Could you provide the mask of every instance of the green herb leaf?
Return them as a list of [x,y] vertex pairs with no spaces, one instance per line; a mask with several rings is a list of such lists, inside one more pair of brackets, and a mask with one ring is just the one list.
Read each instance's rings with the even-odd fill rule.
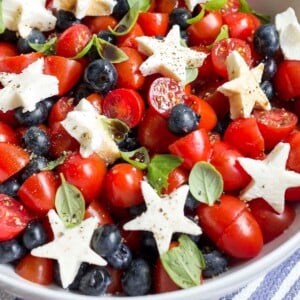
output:
[[183,159],[177,156],[168,154],[158,154],[160,155],[155,155],[150,162],[148,166],[148,170],[147,177],[149,182],[155,190],[159,193],[161,193],[163,188],[167,188],[168,182],[168,177],[169,173],[175,169],[177,167],[183,162]]
[[205,162],[199,162],[194,165],[191,171],[189,177],[189,183],[190,191],[195,198],[197,200],[204,203],[211,205],[219,198],[223,191],[223,180],[221,174],[216,170],[214,166],[209,163]]
[[187,68],[186,71],[186,81],[185,79],[184,85],[186,85],[191,82],[195,80],[197,78],[198,74],[198,68]]
[[223,24],[218,35],[215,40],[211,45],[207,46],[209,50],[210,49],[215,45],[213,44],[215,44],[220,41],[224,39],[229,38],[229,33],[228,26],[225,24],[224,26]]
[[49,162],[45,168],[43,168],[43,170],[47,170],[49,171],[54,169],[58,166],[62,164],[63,164],[63,163],[68,155],[67,151],[66,153],[65,151],[60,157],[55,160]]
[[127,34],[133,27],[136,23],[138,18],[139,12],[140,10],[139,1],[136,1],[126,14],[120,21],[116,26],[114,29],[109,28],[112,33],[117,36],[121,36]]
[[118,119],[110,118],[102,118],[102,123],[103,121],[106,128],[112,136],[115,141],[120,142],[123,140],[129,131],[129,128],[126,123]]
[[121,154],[121,158],[139,169],[146,169],[150,161],[149,153],[145,147],[141,147],[132,151],[126,152],[120,152]]
[[2,2],[4,1],[0,0],[0,34],[2,34],[5,30],[4,22],[3,17],[3,4]]
[[209,11],[219,10],[220,9],[224,8],[228,1],[229,0],[211,0],[207,2],[204,5],[205,9]]
[[201,252],[198,248],[196,244],[186,235],[181,235],[179,239],[179,246],[173,248],[161,255],[160,259],[161,259],[164,268],[170,277],[176,284],[182,288],[188,288],[200,285],[201,272],[205,267],[205,261],[203,256]]
[[46,55],[50,55],[54,53],[55,52],[54,47],[57,40],[57,37],[54,37],[52,38],[45,42],[47,43],[40,44],[38,43],[33,43],[29,42],[29,46],[34,50],[37,52],[40,52]]
[[85,202],[83,197],[80,191],[74,186],[65,181],[63,174],[60,174],[62,182],[58,189],[56,193],[55,200],[55,205],[57,212],[65,226],[65,227],[70,228],[75,226],[81,223],[83,219],[85,211]]
[[90,50],[95,43],[95,38],[96,40],[97,36],[95,33],[83,49],[75,56],[70,59],[72,59],[77,60],[75,59],[79,59],[85,56]]
[[192,24],[197,22],[201,20],[201,18],[202,20],[205,14],[205,7],[202,6],[202,8],[200,12],[194,17],[187,20],[186,22],[191,25]]
[[128,0],[128,3],[130,8],[133,7],[136,2],[139,2],[139,5],[140,11],[144,12],[148,10],[151,4],[151,0]]
[[259,13],[252,9],[248,3],[247,0],[239,0],[240,4],[240,6],[239,11],[242,12],[254,14],[257,17],[263,22],[261,23],[269,23],[271,19],[271,17],[270,16]]

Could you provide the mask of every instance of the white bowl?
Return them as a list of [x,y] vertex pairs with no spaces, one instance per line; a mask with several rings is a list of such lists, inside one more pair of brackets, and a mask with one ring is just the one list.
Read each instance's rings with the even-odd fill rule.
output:
[[[186,300],[217,299],[243,286],[252,280],[272,269],[295,251],[300,246],[300,204],[295,206],[297,214],[295,221],[289,229],[283,234],[265,246],[259,256],[233,267],[229,270],[216,278],[207,280],[201,286],[169,293],[136,297],[118,297],[106,296],[98,297],[85,296],[68,292],[55,286],[45,287],[24,280],[15,274],[12,268],[6,265],[0,265],[0,287],[10,293],[28,300],[91,300],[95,299],[108,300],[118,300],[122,299],[135,300],[143,300],[147,299],[156,300]],[[271,14],[282,11],[289,6],[293,7],[300,18],[300,2],[297,0],[274,0],[270,1],[256,0],[248,0],[253,8],[260,12]]]

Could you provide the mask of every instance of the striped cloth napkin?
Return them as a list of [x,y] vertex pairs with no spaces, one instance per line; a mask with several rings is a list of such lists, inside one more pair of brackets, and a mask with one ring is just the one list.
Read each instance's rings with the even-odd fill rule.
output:
[[[298,250],[278,266],[265,275],[258,278],[254,281],[230,295],[221,298],[220,300],[300,300],[300,247]],[[15,300],[15,298],[0,290],[0,300]]]

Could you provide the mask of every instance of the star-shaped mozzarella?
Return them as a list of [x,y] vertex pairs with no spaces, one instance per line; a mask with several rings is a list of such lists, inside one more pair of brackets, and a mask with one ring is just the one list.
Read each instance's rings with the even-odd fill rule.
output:
[[184,205],[189,189],[188,185],[183,185],[169,195],[160,197],[147,181],[142,181],[141,184],[142,192],[147,208],[146,212],[125,224],[123,228],[126,230],[144,230],[153,232],[160,256],[167,251],[168,251],[173,232],[178,232],[196,235],[202,234],[201,228],[192,221],[184,216]]
[[44,99],[58,94],[58,80],[55,76],[43,74],[44,64],[44,59],[40,58],[31,64],[19,74],[3,72],[0,72],[0,81],[5,88],[0,89],[0,108],[3,112],[20,107],[23,107],[23,112],[35,110],[36,103],[37,103]]
[[279,33],[280,46],[285,59],[292,60],[300,60],[300,53],[299,49],[300,45],[300,25],[298,22],[297,17],[293,8],[289,7],[288,9],[283,12],[276,15],[275,18],[275,26]]
[[205,3],[209,0],[185,0],[186,7],[191,11],[193,11],[196,6],[196,5],[204,3]]
[[181,43],[180,30],[178,25],[174,25],[168,33],[166,37],[162,39],[157,39],[154,37],[144,36],[136,38],[138,45],[138,50],[142,53],[148,56],[147,60],[142,63],[140,70],[144,76],[150,75],[154,73],[159,73],[167,77],[171,77],[180,82],[185,82],[186,78],[186,68],[196,68],[201,66],[204,60],[207,55],[202,52],[196,51],[182,45]]
[[277,213],[282,213],[284,209],[285,192],[287,188],[300,186],[300,174],[293,171],[286,170],[286,164],[291,146],[287,143],[278,143],[274,149],[268,155],[263,161],[243,157],[237,158],[243,168],[252,178],[252,180],[246,188],[241,192],[240,197],[242,200],[249,201],[258,198],[262,198],[270,204]]
[[83,157],[87,157],[95,152],[108,164],[112,163],[120,157],[120,151],[106,127],[105,122],[106,117],[100,114],[89,101],[83,98],[72,111],[68,113],[65,119],[61,123],[68,133],[80,143],[80,152]]
[[26,38],[30,33],[33,28],[37,28],[41,31],[47,31],[51,30],[55,28],[56,21],[56,17],[52,13],[52,12],[45,7],[46,0],[35,0],[34,2],[31,0],[2,0],[2,11],[3,21],[5,28],[13,31],[17,31],[21,37]]
[[56,9],[61,9],[73,12],[76,17],[76,18],[81,19],[85,17],[86,16],[104,16],[111,15],[113,11],[114,6],[117,4],[117,0],[54,0],[53,5]]
[[61,279],[63,288],[67,288],[74,280],[82,262],[103,266],[107,264],[105,260],[90,248],[90,243],[94,230],[98,227],[98,222],[97,218],[90,218],[83,221],[75,227],[71,228],[65,228],[61,220],[54,210],[49,210],[48,216],[54,236],[54,240],[42,246],[33,249],[30,253],[34,256],[54,259],[58,261]]
[[243,58],[237,51],[234,51],[229,54],[226,60],[229,81],[220,86],[217,90],[229,97],[231,119],[235,119],[241,117],[249,117],[254,108],[269,110],[271,107],[268,99],[260,87],[261,78],[263,73],[264,65],[260,64],[251,70]]

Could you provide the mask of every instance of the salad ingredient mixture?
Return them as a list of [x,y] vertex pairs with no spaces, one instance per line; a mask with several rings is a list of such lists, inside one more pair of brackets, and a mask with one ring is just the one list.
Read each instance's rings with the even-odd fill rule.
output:
[[170,1],[102,0],[78,1],[46,0],[1,0],[0,9],[0,263],[11,264],[17,274],[26,280],[43,285],[56,284],[71,292],[87,295],[100,295],[104,294],[132,296],[167,292],[196,286],[224,272],[237,262],[257,256],[265,244],[279,236],[292,224],[295,217],[294,202],[300,201],[300,134],[297,121],[300,115],[299,48],[299,23],[292,7],[276,15],[274,25],[269,17],[254,11],[245,0]]

